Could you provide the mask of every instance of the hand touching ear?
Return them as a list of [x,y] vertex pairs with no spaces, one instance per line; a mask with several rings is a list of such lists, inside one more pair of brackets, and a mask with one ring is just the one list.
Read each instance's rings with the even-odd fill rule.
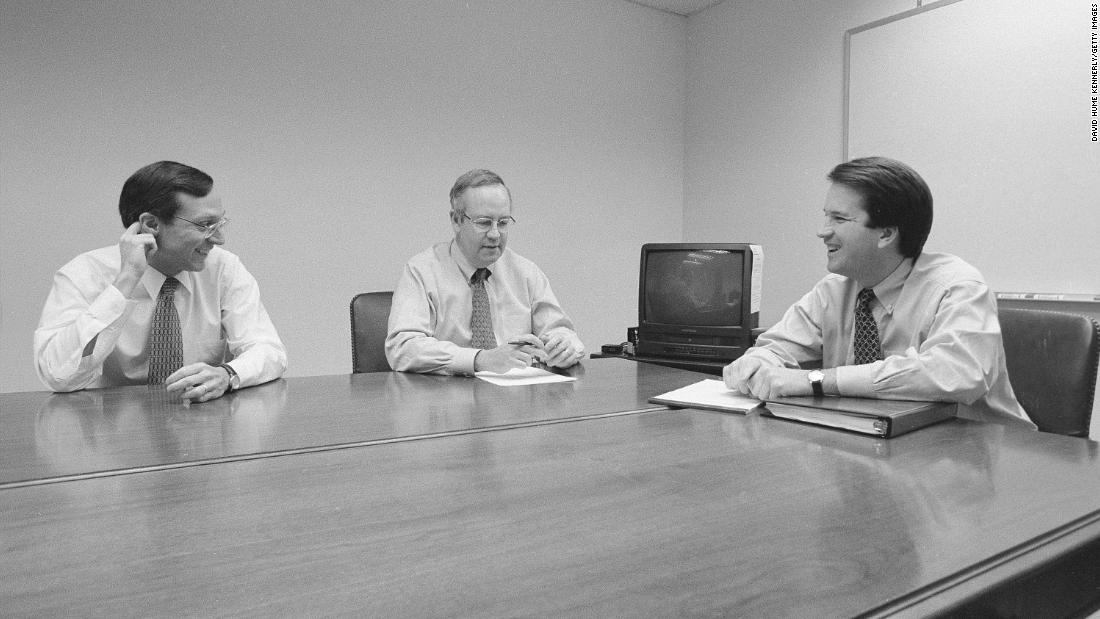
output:
[[142,221],[137,221],[128,227],[121,237],[119,243],[121,262],[121,268],[114,284],[126,297],[130,297],[138,282],[148,267],[148,258],[157,251],[157,244],[155,234]]

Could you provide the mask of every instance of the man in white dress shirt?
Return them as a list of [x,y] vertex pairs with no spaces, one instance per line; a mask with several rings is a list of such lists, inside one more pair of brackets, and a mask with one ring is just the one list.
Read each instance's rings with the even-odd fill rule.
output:
[[[548,278],[536,265],[507,247],[508,235],[515,224],[510,193],[500,176],[488,170],[474,169],[460,176],[450,190],[451,222],[455,238],[435,245],[408,260],[393,295],[386,346],[387,359],[394,370],[450,374],[471,374],[478,371],[504,372],[540,361],[551,367],[569,367],[583,357],[584,347],[550,287]],[[475,312],[476,296],[484,299]]]
[[784,396],[835,395],[888,399],[931,400],[958,403],[958,417],[1035,427],[1016,399],[1009,380],[994,295],[978,270],[954,255],[923,250],[934,220],[932,193],[918,173],[904,163],[884,157],[864,157],[837,165],[827,177],[831,182],[824,204],[824,224],[818,234],[825,246],[828,275],[787,311],[781,320],[758,338],[756,345],[724,369],[724,382],[732,389],[763,400]]
[[[151,383],[165,385],[169,393],[189,401],[207,401],[236,389],[278,379],[286,369],[286,351],[260,299],[258,284],[236,256],[220,247],[225,241],[225,211],[209,174],[179,163],[162,160],[138,170],[124,183],[118,207],[125,231],[117,244],[81,254],[57,271],[34,336],[35,367],[41,380],[53,391],[66,392],[85,388]],[[150,334],[158,298],[165,286],[165,299],[170,298],[178,316],[178,331],[182,336],[178,367],[168,368],[167,377],[150,376]]]

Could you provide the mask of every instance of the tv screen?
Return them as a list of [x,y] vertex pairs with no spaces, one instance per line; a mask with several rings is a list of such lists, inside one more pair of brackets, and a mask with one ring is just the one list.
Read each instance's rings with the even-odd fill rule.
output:
[[645,313],[647,322],[672,325],[725,326],[741,326],[742,280],[745,259],[742,252],[703,249],[695,250],[670,249],[653,252],[649,255],[644,275]]
[[735,360],[751,343],[759,318],[763,255],[759,245],[739,243],[650,243],[642,246],[639,288],[639,323],[636,333],[636,350],[639,355],[720,360]]

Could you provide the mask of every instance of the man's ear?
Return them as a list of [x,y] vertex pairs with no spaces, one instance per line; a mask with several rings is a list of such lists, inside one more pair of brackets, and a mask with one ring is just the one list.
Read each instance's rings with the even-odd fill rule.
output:
[[148,212],[144,212],[139,215],[138,220],[141,224],[141,233],[148,233],[157,236],[161,227],[161,222],[156,216]]
[[885,248],[891,245],[896,246],[900,244],[900,233],[897,226],[889,226],[878,229],[880,230],[880,235],[878,244],[880,248]]

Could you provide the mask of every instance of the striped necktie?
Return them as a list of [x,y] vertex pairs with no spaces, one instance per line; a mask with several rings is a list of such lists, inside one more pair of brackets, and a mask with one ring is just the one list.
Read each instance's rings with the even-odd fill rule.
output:
[[472,294],[472,311],[470,324],[472,334],[470,347],[482,349],[495,349],[497,345],[493,330],[490,304],[485,286],[485,282],[492,272],[485,268],[478,268],[471,279]]
[[164,281],[157,299],[147,345],[149,362],[148,384],[153,385],[163,384],[168,376],[183,366],[183,355],[182,332],[179,316],[174,302],[173,295],[180,282],[172,276]]
[[855,314],[855,329],[854,338],[855,364],[860,365],[870,363],[884,358],[882,353],[878,330],[870,308],[871,301],[875,299],[875,295],[872,289],[863,289],[858,293]]

